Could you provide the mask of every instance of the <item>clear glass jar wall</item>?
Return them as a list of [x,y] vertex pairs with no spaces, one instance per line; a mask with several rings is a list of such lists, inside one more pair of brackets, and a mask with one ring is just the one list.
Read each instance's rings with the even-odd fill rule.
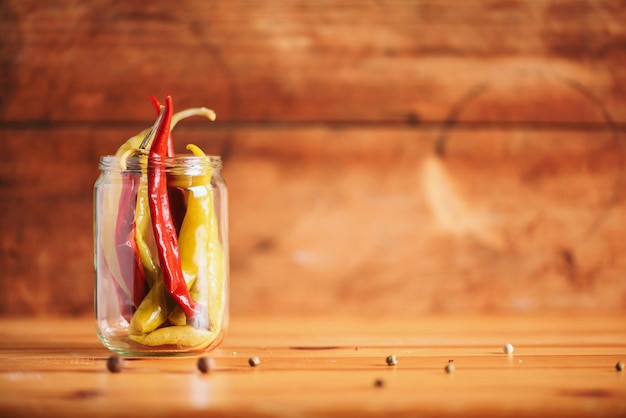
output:
[[[158,192],[151,195],[148,185],[146,157],[134,157],[124,161],[117,157],[105,156],[100,159],[100,175],[94,189],[95,312],[98,336],[104,345],[120,355],[178,355],[199,353],[218,346],[224,337],[228,323],[229,277],[228,234],[228,204],[227,187],[221,175],[221,158],[214,156],[207,157],[187,156],[168,158],[163,164],[166,181]],[[165,235],[172,239],[163,239],[162,232],[155,233],[155,228],[165,228]],[[165,226],[168,222],[173,226],[169,231]]]

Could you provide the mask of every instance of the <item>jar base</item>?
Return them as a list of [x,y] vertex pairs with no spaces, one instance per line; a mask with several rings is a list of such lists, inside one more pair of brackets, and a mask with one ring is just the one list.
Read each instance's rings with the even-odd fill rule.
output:
[[208,351],[211,351],[221,344],[224,338],[224,332],[222,331],[212,340],[196,346],[182,346],[173,344],[169,344],[156,346],[147,346],[137,343],[126,337],[105,338],[102,334],[98,332],[98,337],[103,345],[110,351],[120,356],[127,357],[191,357],[200,355]]

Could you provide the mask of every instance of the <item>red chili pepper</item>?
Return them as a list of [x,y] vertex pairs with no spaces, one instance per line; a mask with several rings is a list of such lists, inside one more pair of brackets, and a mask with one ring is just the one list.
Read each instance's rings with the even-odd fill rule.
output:
[[136,243],[135,236],[135,212],[137,196],[141,174],[128,171],[121,173],[122,185],[115,230],[116,252],[120,269],[121,278],[131,292],[133,305],[137,308],[148,291],[145,274]]
[[169,133],[173,110],[171,97],[167,95],[162,122],[157,127],[155,138],[149,152],[148,165],[148,187],[151,219],[159,257],[165,287],[171,296],[183,310],[189,319],[197,313],[194,302],[191,298],[182,271],[176,231],[171,214],[168,196],[165,160],[167,153]]
[[[173,157],[175,153],[174,149],[173,140],[170,132],[168,136],[167,145],[167,156],[169,157]],[[158,117],[159,114],[161,109],[161,105],[159,99],[154,96],[150,96],[150,99],[154,105],[157,117]]]
[[[179,233],[186,212],[185,195],[184,190],[177,188],[169,188],[169,192],[170,210],[176,231]],[[167,156],[172,158],[175,154],[171,131],[167,139]],[[149,96],[155,108],[157,116],[159,115],[161,109],[161,105],[158,99],[154,96]]]

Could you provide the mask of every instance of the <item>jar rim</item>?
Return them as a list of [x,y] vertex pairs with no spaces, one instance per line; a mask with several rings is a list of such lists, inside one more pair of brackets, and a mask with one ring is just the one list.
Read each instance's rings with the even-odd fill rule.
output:
[[[184,154],[185,155],[176,155],[172,157],[166,157],[157,161],[163,164],[166,169],[193,169],[210,168],[217,170],[222,169],[222,161],[221,156],[217,155],[196,156]],[[99,170],[139,171],[146,168],[150,161],[148,156],[134,156],[126,158],[125,163],[125,168],[122,164],[122,157],[114,155],[105,155],[100,157]]]

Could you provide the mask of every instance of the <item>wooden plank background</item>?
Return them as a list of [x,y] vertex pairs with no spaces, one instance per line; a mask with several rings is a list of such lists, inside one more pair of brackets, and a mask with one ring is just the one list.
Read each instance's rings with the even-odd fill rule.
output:
[[177,109],[205,105],[217,111],[218,122],[185,121],[175,131],[179,148],[192,141],[223,157],[230,194],[232,314],[304,314],[308,313],[387,314],[525,312],[626,312],[626,204],[624,200],[626,153],[626,0],[438,0],[206,1],[202,0],[152,1],[3,0],[0,4],[0,232],[0,315],[90,315],[93,302],[92,190],[99,156],[113,152],[122,141],[150,125],[154,116],[147,96],[172,94]]

